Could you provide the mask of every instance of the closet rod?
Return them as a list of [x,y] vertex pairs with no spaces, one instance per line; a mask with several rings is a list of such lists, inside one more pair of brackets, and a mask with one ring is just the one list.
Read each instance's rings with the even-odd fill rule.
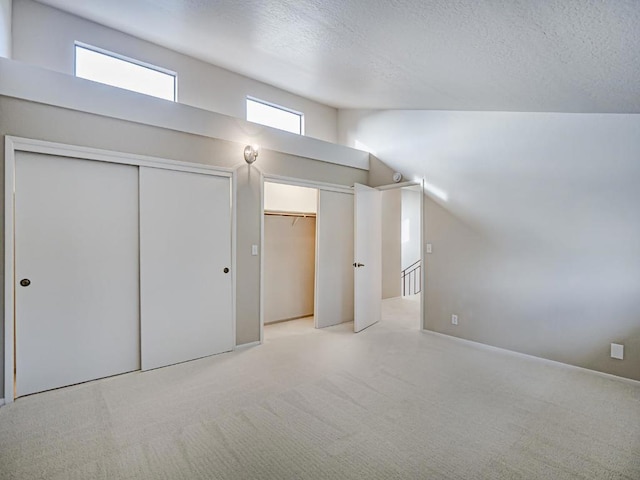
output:
[[304,218],[314,218],[316,217],[316,213],[305,213],[287,212],[265,211],[264,213],[265,215],[278,216],[286,216]]

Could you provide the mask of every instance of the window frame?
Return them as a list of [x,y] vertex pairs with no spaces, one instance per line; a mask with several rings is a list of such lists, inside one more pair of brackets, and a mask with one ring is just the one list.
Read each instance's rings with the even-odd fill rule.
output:
[[[73,58],[73,75],[77,78],[85,78],[77,76],[77,49],[80,48],[125,62],[145,68],[173,77],[174,81],[173,96],[173,100],[168,100],[177,103],[178,101],[178,75],[175,71],[136,59],[114,52],[79,41],[74,41]],[[155,98],[161,98],[158,97],[122,87],[115,87],[141,94],[151,96]],[[114,86],[102,82],[96,81],[105,85]]]
[[[305,117],[304,113],[275,103],[263,100],[253,96],[247,95],[245,103],[245,120],[262,125],[302,136],[305,136]],[[299,119],[299,132],[290,132],[290,131],[253,121],[248,118],[248,110],[247,106],[249,101],[256,103],[292,114],[296,115]]]

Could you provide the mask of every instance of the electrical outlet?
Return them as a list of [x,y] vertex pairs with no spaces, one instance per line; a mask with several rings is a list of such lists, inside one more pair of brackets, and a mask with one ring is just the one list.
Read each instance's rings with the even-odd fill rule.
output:
[[454,314],[451,317],[451,323],[454,325],[458,325],[458,316]]
[[624,359],[624,345],[620,344],[611,343],[611,355],[610,353],[611,358],[622,360]]
[[427,243],[426,246],[426,252],[427,254],[431,254],[432,252],[432,245],[431,243]]

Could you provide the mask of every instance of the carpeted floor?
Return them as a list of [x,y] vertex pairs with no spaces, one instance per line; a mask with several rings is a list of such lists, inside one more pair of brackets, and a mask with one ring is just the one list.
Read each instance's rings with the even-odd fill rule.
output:
[[385,301],[383,322],[355,335],[351,323],[316,331],[303,323],[280,326],[280,334],[266,332],[264,345],[149,372],[130,374],[22,398],[0,410],[0,479],[174,479],[369,479],[640,479],[640,384],[601,376],[595,373],[467,343],[417,330],[416,301],[396,299]]

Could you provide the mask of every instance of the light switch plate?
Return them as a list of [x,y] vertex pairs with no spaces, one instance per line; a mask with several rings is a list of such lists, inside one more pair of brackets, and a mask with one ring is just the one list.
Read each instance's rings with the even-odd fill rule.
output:
[[251,252],[252,256],[257,256],[258,254],[258,245],[252,245],[252,250]]
[[620,344],[611,343],[611,358],[623,360],[624,358],[624,345]]
[[427,243],[426,246],[426,252],[427,254],[431,254],[432,252],[432,245],[431,243]]

